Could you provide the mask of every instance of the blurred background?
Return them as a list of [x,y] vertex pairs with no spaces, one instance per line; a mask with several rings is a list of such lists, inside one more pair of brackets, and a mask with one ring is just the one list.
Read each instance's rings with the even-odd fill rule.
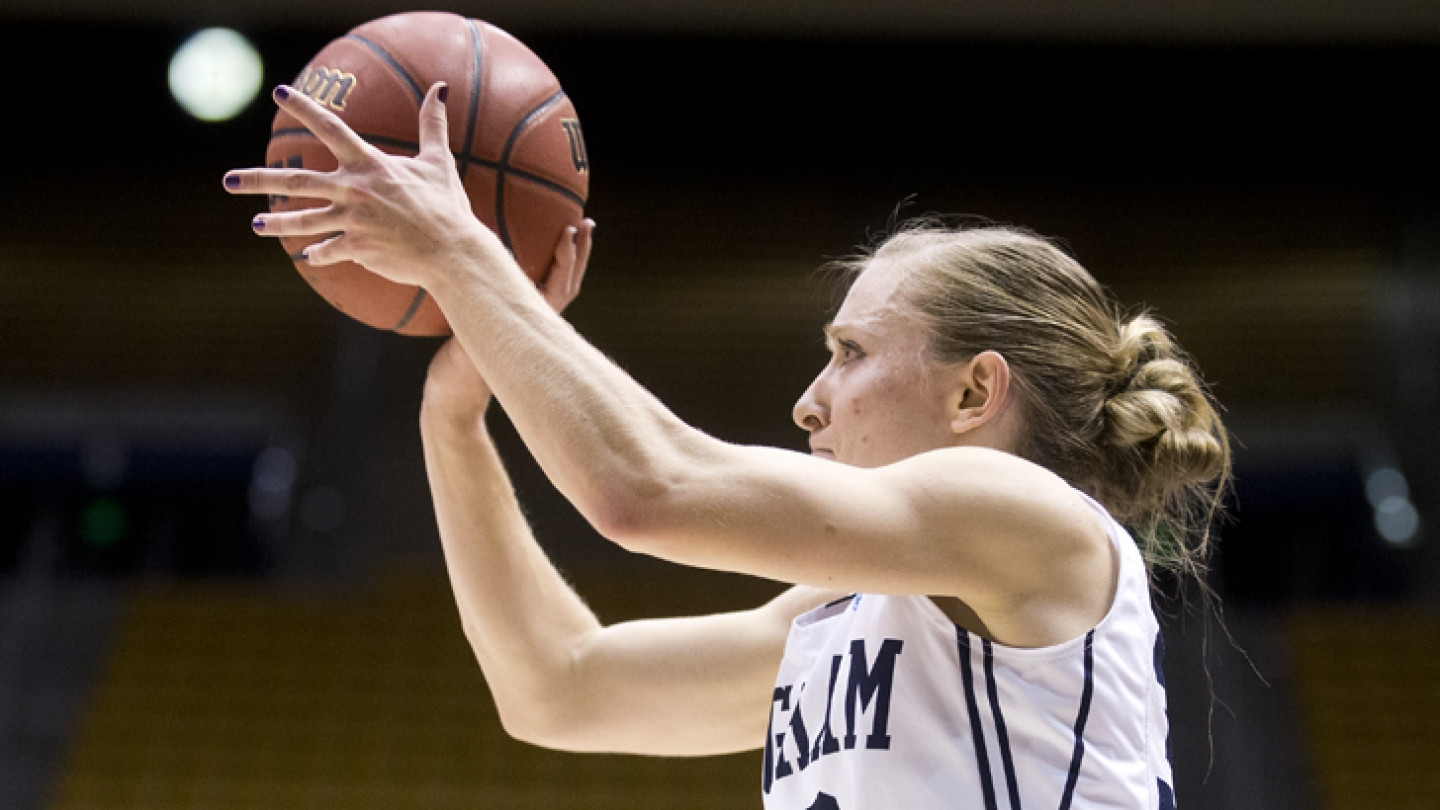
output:
[[[836,299],[813,269],[881,233],[896,214],[976,214],[1057,236],[1125,302],[1157,311],[1203,367],[1236,435],[1236,492],[1210,583],[1224,599],[1224,623],[1179,599],[1163,604],[1178,801],[1188,808],[1440,808],[1440,254],[1434,123],[1440,5],[1389,0],[1295,2],[1078,0],[667,2],[649,0],[499,0],[446,7],[514,32],[554,68],[577,107],[588,140],[598,244],[583,295],[568,313],[583,333],[691,422],[727,440],[804,448],[788,410],[825,358],[819,329]],[[575,807],[759,808],[759,754],[696,761],[565,755],[535,750],[504,737],[454,615],[429,505],[416,426],[421,380],[437,340],[398,337],[352,323],[311,292],[277,246],[249,234],[259,202],[222,193],[224,170],[262,163],[272,109],[265,90],[295,77],[314,52],[355,24],[405,7],[382,3],[6,0],[0,7],[0,59],[11,95],[0,174],[0,808]],[[604,620],[745,608],[780,590],[778,584],[671,566],[609,548],[553,491],[496,414],[515,480],[547,549]],[[195,31],[212,25],[240,30],[262,57],[261,95],[223,123],[197,121],[172,98],[166,79],[173,53]]]

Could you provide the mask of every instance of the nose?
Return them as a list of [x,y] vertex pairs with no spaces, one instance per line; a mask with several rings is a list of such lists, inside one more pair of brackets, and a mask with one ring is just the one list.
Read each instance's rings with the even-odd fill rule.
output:
[[829,410],[821,391],[821,383],[824,376],[822,372],[811,384],[796,402],[792,412],[792,417],[797,426],[808,432],[813,433],[826,427],[829,421]]

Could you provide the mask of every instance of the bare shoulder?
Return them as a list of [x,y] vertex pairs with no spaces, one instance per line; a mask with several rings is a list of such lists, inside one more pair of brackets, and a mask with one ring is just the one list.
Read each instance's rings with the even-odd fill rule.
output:
[[1008,610],[1045,605],[1092,615],[1097,605],[1106,604],[1113,581],[1112,549],[1104,521],[1084,495],[1052,471],[1009,453],[983,448],[949,448],[922,454],[892,466],[888,473],[896,477],[895,492],[904,492],[911,509],[921,517],[931,542],[964,550],[951,570],[958,572],[955,593],[944,594],[968,599],[977,609]]
[[973,527],[976,520],[984,521],[983,528],[999,530],[1003,533],[1039,531],[1042,536],[1074,536],[1097,541],[1106,538],[1103,523],[1084,495],[1052,471],[1013,454],[987,448],[961,447],[926,452],[891,466],[886,472],[896,479],[894,491],[904,493],[912,508],[932,510],[947,518],[951,512],[960,512]]

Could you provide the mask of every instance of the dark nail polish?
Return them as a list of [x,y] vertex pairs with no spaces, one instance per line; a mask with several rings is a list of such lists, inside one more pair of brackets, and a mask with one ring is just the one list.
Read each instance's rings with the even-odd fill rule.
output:
[[290,92],[288,87],[284,85],[278,85],[274,90],[274,97],[278,100],[283,101],[288,99]]
[[264,230],[265,226],[264,218],[260,216],[257,216],[252,219],[252,229],[259,232]]
[[235,189],[239,188],[241,181],[239,177],[234,175],[227,175],[224,179],[224,184],[227,189]]
[[578,231],[572,230],[571,234],[571,238],[572,244],[578,243]]
[[448,95],[448,85],[440,87],[437,93],[438,100],[443,104],[447,103]]

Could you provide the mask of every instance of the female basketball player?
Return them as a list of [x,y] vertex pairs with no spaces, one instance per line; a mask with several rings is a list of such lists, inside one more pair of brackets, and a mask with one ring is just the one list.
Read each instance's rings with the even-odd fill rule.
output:
[[[422,151],[417,160],[383,156],[299,93],[277,93],[280,105],[313,130],[340,159],[335,173],[256,169],[230,173],[225,186],[241,193],[287,193],[330,200],[328,207],[258,218],[264,235],[339,234],[308,250],[312,264],[355,260],[390,279],[422,286],[435,296],[457,334],[433,359],[420,421],[436,511],[464,628],[511,734],[537,744],[573,750],[695,756],[764,747],[764,804],[771,809],[979,807],[1173,807],[1158,630],[1149,601],[1147,564],[1194,572],[1203,561],[1209,518],[1230,464],[1226,434],[1191,368],[1160,326],[1146,316],[1125,319],[1081,266],[1042,239],[1010,229],[911,228],[852,262],[854,282],[826,333],[833,357],[795,406],[794,419],[810,436],[811,455],[726,444],[689,427],[586,342],[555,313],[576,295],[589,252],[590,226],[563,242],[540,294],[491,233],[472,217],[448,151],[443,97],[433,87],[422,110]],[[743,613],[601,625],[557,573],[531,535],[481,419],[493,392],[552,481],[601,534],[628,549],[691,565],[751,574],[796,584],[769,604]]]

